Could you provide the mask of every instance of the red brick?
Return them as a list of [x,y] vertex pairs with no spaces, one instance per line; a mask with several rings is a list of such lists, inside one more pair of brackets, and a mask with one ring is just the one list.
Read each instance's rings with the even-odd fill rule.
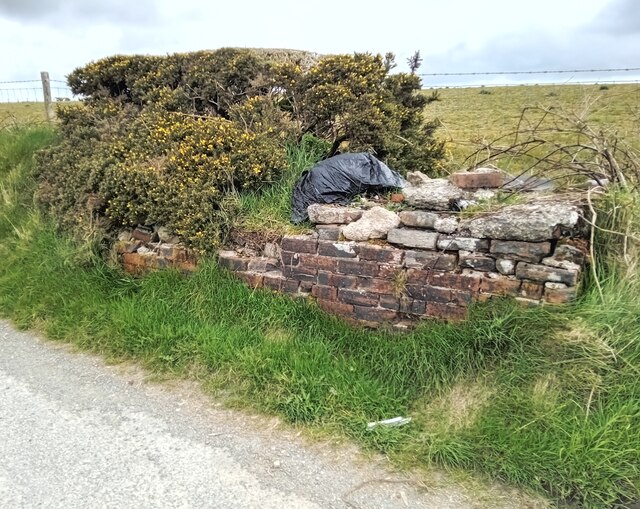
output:
[[407,294],[412,298],[429,302],[441,302],[445,303],[451,301],[451,290],[444,288],[439,288],[428,285],[416,285],[408,284],[406,287]]
[[316,302],[320,308],[329,313],[341,315],[351,315],[354,310],[354,306],[350,304],[340,302],[318,299]]
[[356,258],[358,250],[358,245],[354,242],[342,242],[322,241],[318,241],[318,255],[341,258]]
[[491,245],[490,252],[496,254],[509,258],[514,258],[520,260],[531,262],[540,262],[540,260],[551,252],[551,244],[548,242],[534,242],[514,241],[492,240]]
[[376,277],[378,274],[378,265],[374,262],[343,259],[338,260],[337,272],[348,275],[353,275],[369,277]]
[[176,263],[176,267],[180,270],[184,272],[193,272],[197,270],[197,264],[191,260],[184,260],[186,261],[181,261]]
[[296,280],[292,279],[288,279],[284,278],[281,285],[281,291],[285,293],[292,294],[297,294],[299,289],[300,282]]
[[267,272],[279,269],[280,264],[278,260],[274,258],[258,257],[260,258],[250,258],[248,263],[247,270],[257,272]]
[[345,303],[366,306],[377,306],[379,298],[379,296],[375,294],[367,292],[355,290],[344,289],[340,289],[338,292],[338,300]]
[[479,291],[481,282],[483,279],[480,274],[460,274],[445,272],[432,272],[429,277],[428,281],[431,285],[459,290],[475,292]]
[[391,263],[400,265],[402,262],[404,254],[403,250],[388,247],[372,245],[361,245],[360,247],[359,256],[361,260],[365,260],[374,261],[382,263]]
[[354,276],[347,276],[324,271],[318,271],[318,284],[328,286],[334,286],[338,288],[356,288],[358,279]]
[[258,273],[250,272],[236,272],[236,276],[243,281],[250,287],[255,288],[262,286],[263,280],[263,275]]
[[241,257],[237,253],[233,252],[220,252],[218,255],[218,264],[223,267],[229,270],[234,271],[246,271],[248,267],[249,259]]
[[522,281],[520,292],[520,295],[528,299],[540,299],[542,296],[544,287],[541,283],[530,281]]
[[281,261],[282,265],[294,266],[299,264],[299,254],[297,253],[292,252],[288,251],[281,251],[280,256],[281,254]]
[[298,294],[301,295],[310,295],[312,289],[314,285],[314,282],[310,281],[300,281],[299,283]]
[[[280,271],[274,271],[270,272],[266,272],[263,276],[263,287],[276,291],[280,291],[285,281],[285,279]],[[297,282],[296,280],[296,292],[297,290]]]
[[309,236],[298,235],[296,236],[284,236],[281,242],[281,248],[283,251],[287,251],[299,253],[316,253],[318,240]]
[[338,259],[324,256],[307,254],[301,254],[300,257],[299,266],[308,268],[313,269],[318,269],[330,272],[335,272],[337,269]]
[[500,188],[504,183],[504,177],[501,171],[482,172],[474,171],[468,171],[466,172],[457,172],[450,175],[449,179],[454,185],[463,189],[494,188]]
[[406,251],[405,256],[405,266],[408,268],[426,269],[447,270],[454,270],[457,262],[457,255],[450,253],[422,251]]
[[480,291],[486,293],[497,295],[511,295],[515,296],[519,295],[520,285],[521,281],[500,275],[499,277],[492,278],[486,277],[481,280]]
[[452,290],[451,294],[451,298],[450,302],[455,305],[464,307],[469,305],[472,301],[474,297],[474,294],[468,291]]
[[544,290],[544,301],[550,304],[562,304],[570,302],[576,298],[576,287],[568,287],[565,285],[558,283],[546,283]]
[[397,312],[388,309],[376,308],[372,307],[355,305],[354,308],[356,319],[373,322],[380,322],[391,321],[397,318]]
[[317,282],[317,270],[311,268],[296,266],[285,266],[282,268],[283,276],[286,278],[290,278],[298,281]]
[[381,295],[379,304],[382,308],[394,310],[404,314],[421,315],[425,314],[426,305],[425,301],[414,299],[404,296],[399,298],[392,295]]
[[428,316],[439,318],[449,321],[463,321],[466,317],[466,308],[450,304],[445,304],[430,302],[428,302],[426,312]]
[[122,256],[123,265],[124,264],[134,267],[144,267],[145,263],[140,254],[136,253],[124,253]]
[[311,290],[312,296],[318,299],[320,299],[332,301],[336,300],[337,295],[337,291],[336,287],[319,285],[314,285]]
[[133,239],[136,239],[146,243],[152,242],[157,238],[157,234],[154,233],[152,229],[144,227],[138,226],[133,231],[131,235]]
[[394,279],[398,277],[400,273],[404,272],[403,268],[399,266],[395,265],[385,264],[380,264],[378,267],[378,272],[377,277],[385,279]]
[[358,288],[364,290],[380,294],[392,294],[399,290],[403,290],[398,288],[394,281],[384,279],[376,278],[358,278]]

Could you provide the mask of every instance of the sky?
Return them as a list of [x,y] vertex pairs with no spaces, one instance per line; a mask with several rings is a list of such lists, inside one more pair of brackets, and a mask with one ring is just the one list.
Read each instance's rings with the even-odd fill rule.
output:
[[[303,49],[320,53],[395,52],[399,69],[405,71],[407,58],[418,49],[423,57],[422,73],[551,70],[570,69],[629,68],[640,67],[640,1],[632,0],[395,0],[391,2],[330,0],[320,2],[285,0],[249,0],[220,2],[216,0],[0,0],[0,44],[3,49],[0,61],[0,81],[39,79],[39,71],[48,70],[53,79],[62,79],[75,68],[113,54],[163,54],[224,47],[259,47]],[[640,79],[640,71],[614,74],[584,74],[460,77],[423,77],[423,86],[512,83],[521,80],[531,82],[569,82]]]

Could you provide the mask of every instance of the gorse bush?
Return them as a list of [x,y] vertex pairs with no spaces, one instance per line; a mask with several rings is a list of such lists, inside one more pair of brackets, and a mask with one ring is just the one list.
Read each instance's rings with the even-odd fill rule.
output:
[[423,107],[433,99],[418,93],[421,80],[413,74],[389,74],[390,60],[367,54],[343,55],[320,58],[305,52],[225,49],[167,56],[113,56],[77,69],[67,78],[73,91],[85,97],[82,104],[59,109],[61,142],[38,156],[39,200],[50,207],[64,226],[76,226],[83,221],[99,219],[107,227],[162,223],[181,235],[186,242],[203,252],[214,248],[227,228],[233,209],[230,192],[260,191],[279,177],[286,166],[286,147],[311,135],[327,143],[326,157],[340,151],[371,151],[400,171],[415,169],[429,170],[434,161],[442,157],[442,146],[433,139],[435,124],[423,122]]

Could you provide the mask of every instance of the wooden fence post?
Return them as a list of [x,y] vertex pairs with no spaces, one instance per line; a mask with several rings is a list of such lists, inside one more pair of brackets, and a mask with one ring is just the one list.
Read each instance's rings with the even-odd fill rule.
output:
[[44,102],[45,109],[47,121],[51,122],[55,118],[55,114],[52,101],[51,95],[51,91],[49,73],[44,70],[41,74],[41,78],[43,90]]

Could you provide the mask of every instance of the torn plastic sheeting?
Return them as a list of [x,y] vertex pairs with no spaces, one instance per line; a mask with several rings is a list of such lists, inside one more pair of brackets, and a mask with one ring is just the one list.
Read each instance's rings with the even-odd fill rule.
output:
[[367,430],[371,430],[379,426],[383,426],[392,427],[402,426],[408,424],[413,419],[410,417],[405,417],[399,416],[397,417],[368,423]]
[[294,188],[292,199],[292,223],[297,224],[308,219],[307,208],[310,204],[319,203],[348,205],[357,195],[370,191],[379,191],[390,188],[403,188],[407,182],[396,172],[370,154],[366,153],[351,153],[338,155],[320,162],[308,171],[304,172]]

